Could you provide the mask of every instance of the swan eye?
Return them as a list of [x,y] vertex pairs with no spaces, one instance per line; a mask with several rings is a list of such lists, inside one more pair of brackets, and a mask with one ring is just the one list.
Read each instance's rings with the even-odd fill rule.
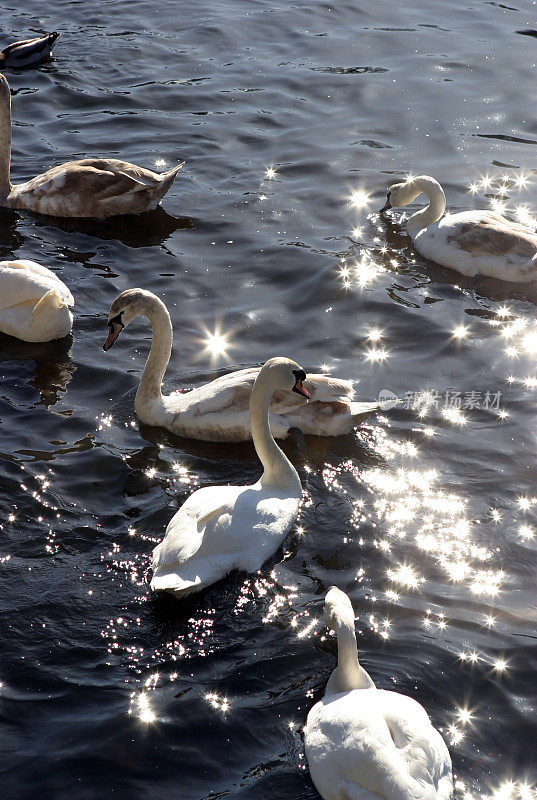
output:
[[306,374],[304,370],[300,369],[298,370],[293,370],[292,372],[297,382],[306,380]]
[[391,195],[391,191],[390,189],[387,193],[387,200],[390,200]]
[[116,316],[108,321],[108,326],[112,328],[114,324],[119,324],[123,329],[124,325],[121,318],[123,313],[123,311]]

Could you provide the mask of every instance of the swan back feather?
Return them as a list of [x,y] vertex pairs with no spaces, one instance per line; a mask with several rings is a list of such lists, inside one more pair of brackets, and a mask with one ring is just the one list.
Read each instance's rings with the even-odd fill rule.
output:
[[348,595],[333,586],[326,594],[324,613],[326,624],[336,630],[338,643],[338,665],[328,681],[324,697],[310,710],[304,731],[306,753],[313,782],[324,800],[376,800],[380,797],[387,800],[450,800],[453,788],[450,756],[442,737],[432,725],[426,712],[416,700],[400,693],[377,689],[370,677],[359,665],[354,627],[354,612]]

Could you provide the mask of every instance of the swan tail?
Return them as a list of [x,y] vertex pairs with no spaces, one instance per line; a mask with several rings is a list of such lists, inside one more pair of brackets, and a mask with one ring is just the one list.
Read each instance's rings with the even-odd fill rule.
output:
[[[66,303],[65,299],[61,295],[59,291],[55,288],[51,288],[42,296],[33,308],[32,316],[36,317],[45,311],[48,313],[52,308],[60,309],[65,305],[71,304],[72,305],[74,301],[70,303]],[[71,301],[73,300],[71,295]]]
[[531,259],[528,266],[528,272],[532,274],[532,278],[537,280],[537,251],[534,256]]
[[29,341],[48,341],[65,337],[69,334],[72,328],[73,316],[69,309],[65,297],[55,288],[50,288],[39,300],[34,306],[26,328],[26,336],[22,337]]
[[175,573],[167,573],[163,574],[154,574],[150,585],[151,591],[167,591],[179,596],[185,596],[199,589],[201,585],[201,578],[198,576],[192,581],[182,579]]
[[[154,210],[158,205],[164,196],[169,190],[175,179],[179,170],[183,167],[185,162],[182,162],[172,169],[164,173],[158,174],[158,181],[155,186],[151,189],[151,202],[146,210]],[[139,188],[143,188],[141,185]]]
[[334,400],[332,401],[313,401],[285,415],[289,427],[293,426],[298,427],[307,435],[339,436],[350,431],[378,409],[378,404],[373,402],[345,402]]
[[[345,780],[341,780],[338,785],[337,800],[363,800],[367,796],[364,792],[364,787],[355,784]],[[370,796],[369,791],[367,794]]]
[[168,171],[160,175],[159,188],[159,194],[161,197],[165,195],[170,188],[174,181],[178,173],[182,168],[186,162],[183,161],[175,167]]
[[350,402],[350,413],[352,420],[353,426],[358,424],[376,412],[379,408],[378,402]]

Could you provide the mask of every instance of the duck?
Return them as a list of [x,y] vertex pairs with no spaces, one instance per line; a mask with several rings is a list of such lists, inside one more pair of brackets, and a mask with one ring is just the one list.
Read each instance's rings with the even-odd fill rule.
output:
[[0,331],[27,342],[44,342],[62,338],[68,335],[72,329],[73,317],[69,307],[74,305],[74,300],[70,291],[54,272],[36,262],[29,260],[0,261]]
[[482,275],[506,281],[525,283],[537,279],[537,233],[526,226],[514,222],[492,211],[484,210],[474,210],[452,214],[445,214],[446,204],[445,194],[440,184],[433,177],[422,175],[390,186],[381,214],[391,208],[406,206],[422,193],[428,195],[429,203],[427,207],[416,212],[406,221],[407,231],[417,251],[426,258],[440,265],[453,269],[468,277]]
[[269,426],[269,408],[273,393],[289,390],[309,400],[309,395],[304,385],[307,373],[294,361],[285,357],[275,357],[267,361],[259,371],[252,388],[249,413],[255,451],[264,469],[260,479],[251,486],[212,486],[202,488],[191,494],[169,522],[163,541],[153,549],[151,590],[166,591],[180,597],[199,591],[221,579],[234,569],[254,573],[276,551],[289,532],[298,514],[302,493],[301,481],[295,468],[275,442]]
[[162,198],[170,188],[184,161],[166,172],[160,174],[122,160],[106,158],[93,158],[67,162],[52,168],[21,184],[13,185],[10,181],[11,133],[11,101],[9,84],[4,75],[0,74],[0,206],[58,217],[95,218],[102,219],[117,215],[138,214],[156,208]]
[[[207,441],[236,442],[250,440],[252,436],[250,424],[249,405],[253,385],[259,374],[259,367],[251,367],[231,372],[187,392],[162,395],[161,385],[171,354],[173,331],[170,316],[165,305],[156,294],[140,288],[126,289],[113,301],[108,317],[109,333],[102,348],[107,351],[112,347],[123,329],[139,316],[147,316],[152,326],[153,334],[151,348],[135,397],[135,410],[141,423],[164,428],[179,436]],[[270,406],[270,424],[273,436],[284,439],[291,427],[299,427],[304,434],[334,436],[347,432],[377,410],[379,404],[372,402],[353,402],[354,389],[351,381],[338,379],[325,374],[315,374],[308,377],[306,385],[311,400],[307,404],[301,395],[284,389],[275,393]]]
[[6,67],[21,68],[35,65],[49,58],[50,58],[52,48],[60,35],[58,32],[52,32],[36,38],[15,42],[4,48],[0,53],[0,68]]
[[425,710],[415,699],[397,692],[378,689],[358,659],[353,607],[347,594],[336,587],[331,587],[325,596],[324,617],[327,626],[337,633],[338,662],[327,683],[323,698],[309,710],[304,731],[305,751],[313,783],[324,800],[448,800],[452,797],[453,785],[451,759],[446,745],[440,733],[433,727]]

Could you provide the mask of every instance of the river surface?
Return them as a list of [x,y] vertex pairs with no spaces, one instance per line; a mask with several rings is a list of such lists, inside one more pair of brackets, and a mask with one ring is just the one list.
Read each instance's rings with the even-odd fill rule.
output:
[[[424,261],[410,246],[401,209],[379,218],[388,185],[409,173],[434,175],[444,186],[450,211],[495,207],[534,224],[537,159],[535,4],[516,0],[318,2],[101,0],[93,3],[50,0],[46,3],[4,3],[1,45],[37,31],[60,30],[53,61],[34,70],[8,71],[13,107],[12,180],[18,182],[72,158],[112,155],[156,169],[187,161],[157,212],[105,223],[54,220],[20,212],[0,211],[0,257],[34,259],[56,271],[75,295],[73,338],[36,346],[0,336],[0,743],[2,800],[103,798],[301,800],[318,798],[305,766],[301,728],[335,665],[335,640],[321,624],[324,593],[333,583],[349,593],[355,608],[361,661],[377,684],[419,699],[450,746],[459,799],[537,797],[536,387],[535,287],[467,278]],[[237,574],[185,602],[151,596],[149,557],[173,513],[196,486],[254,482],[261,470],[252,446],[186,441],[137,423],[132,402],[152,336],[146,319],[134,322],[108,354],[102,351],[109,305],[121,290],[138,286],[157,292],[170,309],[176,337],[164,388],[185,390],[227,370],[287,354],[309,369],[354,379],[359,399],[399,398],[354,432],[334,439],[315,437],[283,445],[302,473],[305,497],[298,524],[274,558],[255,575]]]

